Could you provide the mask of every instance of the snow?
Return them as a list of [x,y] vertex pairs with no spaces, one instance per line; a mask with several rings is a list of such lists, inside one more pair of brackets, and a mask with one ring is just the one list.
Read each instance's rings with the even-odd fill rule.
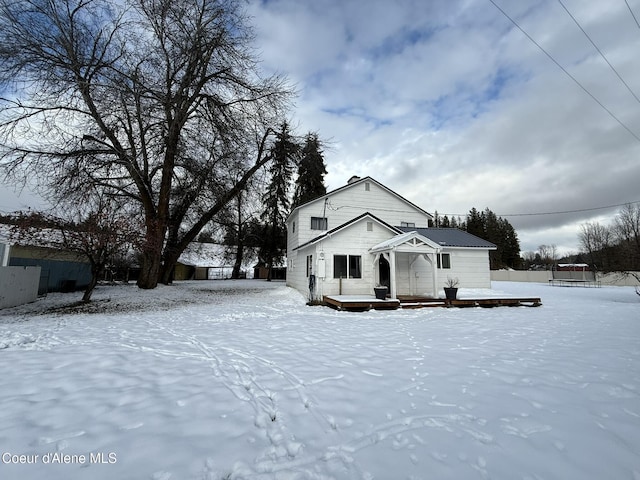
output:
[[0,478],[7,479],[422,479],[640,479],[640,299],[631,287],[565,288],[529,283],[493,282],[493,291],[458,292],[464,295],[542,297],[542,307],[395,310],[353,313],[306,306],[304,296],[280,283],[250,280],[187,282],[143,292],[132,286],[98,287],[91,306],[68,307],[80,294],[54,294],[33,304],[0,311],[0,357],[3,367],[0,394]]

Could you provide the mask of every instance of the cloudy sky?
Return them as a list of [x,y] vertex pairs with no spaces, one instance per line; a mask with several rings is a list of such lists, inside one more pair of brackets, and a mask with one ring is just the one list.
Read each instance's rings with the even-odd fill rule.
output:
[[619,208],[541,215],[530,214],[583,210],[640,201],[640,27],[633,17],[640,19],[640,0],[532,0],[528,1],[486,0],[253,0],[250,5],[265,68],[285,73],[299,89],[295,119],[303,131],[314,130],[331,143],[325,154],[329,189],[341,187],[351,175],[371,176],[430,212],[465,215],[472,207],[487,208],[508,219],[518,231],[523,251],[534,250],[541,244],[555,244],[561,252],[577,252],[579,224],[590,221],[608,222]]
[[[487,207],[509,220],[518,231],[523,251],[534,250],[541,244],[555,244],[561,253],[577,252],[579,224],[589,221],[608,222],[619,208],[599,208],[640,201],[640,30],[640,0],[523,0],[517,2],[498,0],[249,0],[248,8],[253,20],[265,70],[286,74],[299,92],[291,121],[299,126],[299,133],[316,130],[326,142],[327,185],[330,190],[343,186],[351,175],[371,176],[430,212],[463,216],[473,207],[481,210]],[[19,197],[6,189],[0,196],[0,212],[39,204],[27,191]]]

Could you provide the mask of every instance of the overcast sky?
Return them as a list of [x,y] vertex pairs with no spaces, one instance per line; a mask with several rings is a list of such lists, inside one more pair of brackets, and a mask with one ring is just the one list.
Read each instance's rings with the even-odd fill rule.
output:
[[[291,119],[301,134],[314,130],[330,144],[325,152],[328,173],[326,181],[329,190],[343,186],[351,175],[371,176],[428,211],[463,216],[473,207],[490,209],[509,220],[517,230],[523,251],[534,250],[541,244],[555,244],[561,253],[578,252],[578,231],[581,223],[595,220],[607,223],[619,208],[595,208],[640,201],[640,77],[640,27],[631,12],[640,20],[640,0],[561,0],[520,1],[494,0],[504,14],[489,0],[249,0],[249,6],[265,71],[285,73],[300,92]],[[0,197],[0,212],[39,205],[26,191],[20,198],[5,190]],[[530,215],[543,212],[586,211],[560,214]],[[515,20],[525,34],[505,14]]]
[[[489,0],[282,0],[252,1],[250,7],[265,68],[285,73],[300,91],[294,116],[302,131],[313,130],[332,143],[325,153],[328,189],[342,187],[351,175],[371,176],[430,212],[465,215],[473,206],[480,210],[487,207],[512,222],[518,233],[523,251],[534,250],[541,244],[555,244],[561,252],[578,252],[578,225],[588,221],[607,221],[619,208],[553,215],[508,215],[580,210],[640,201],[640,101],[633,95],[640,96],[640,29],[631,12],[640,20],[640,0],[563,0],[521,1],[493,0],[530,36],[531,40]],[[552,61],[535,43],[539,44],[568,74]],[[612,65],[629,88],[618,77],[607,61]]]

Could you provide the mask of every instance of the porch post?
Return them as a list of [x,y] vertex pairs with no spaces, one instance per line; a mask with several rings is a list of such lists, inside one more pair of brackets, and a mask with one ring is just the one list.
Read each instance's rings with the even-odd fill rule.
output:
[[373,273],[373,283],[372,288],[376,287],[379,283],[379,262],[381,255],[382,254],[378,253],[374,255],[374,258],[372,263]]
[[434,291],[433,294],[437,299],[438,289],[438,274],[437,269],[438,271],[437,264],[438,266],[437,259],[438,252],[437,251],[431,255],[433,255],[432,267],[433,275],[433,287]]
[[391,288],[390,295],[392,299],[397,299],[396,274],[396,253],[395,248],[392,248],[389,253],[390,261],[390,286]]

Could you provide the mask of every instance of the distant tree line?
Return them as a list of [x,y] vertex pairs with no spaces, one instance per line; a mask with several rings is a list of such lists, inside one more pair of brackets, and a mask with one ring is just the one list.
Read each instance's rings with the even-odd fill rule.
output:
[[464,220],[454,216],[450,218],[446,215],[442,217],[435,211],[432,227],[449,228],[458,228],[495,244],[498,249],[489,252],[490,268],[494,270],[505,268],[520,269],[520,246],[517,234],[514,228],[506,219],[499,217],[488,208],[481,212],[474,207],[469,211]]
[[[521,263],[521,269],[526,270],[553,270],[558,262],[561,261],[556,244],[540,244],[536,251],[527,251],[522,254]],[[567,259],[565,263],[576,263],[578,259],[574,258],[572,259]]]
[[617,272],[623,275],[631,275],[640,282],[640,234],[640,204],[627,204],[620,210],[608,225],[604,225],[597,222],[589,222],[582,225],[579,235],[582,256],[591,266],[593,270],[605,273]]

